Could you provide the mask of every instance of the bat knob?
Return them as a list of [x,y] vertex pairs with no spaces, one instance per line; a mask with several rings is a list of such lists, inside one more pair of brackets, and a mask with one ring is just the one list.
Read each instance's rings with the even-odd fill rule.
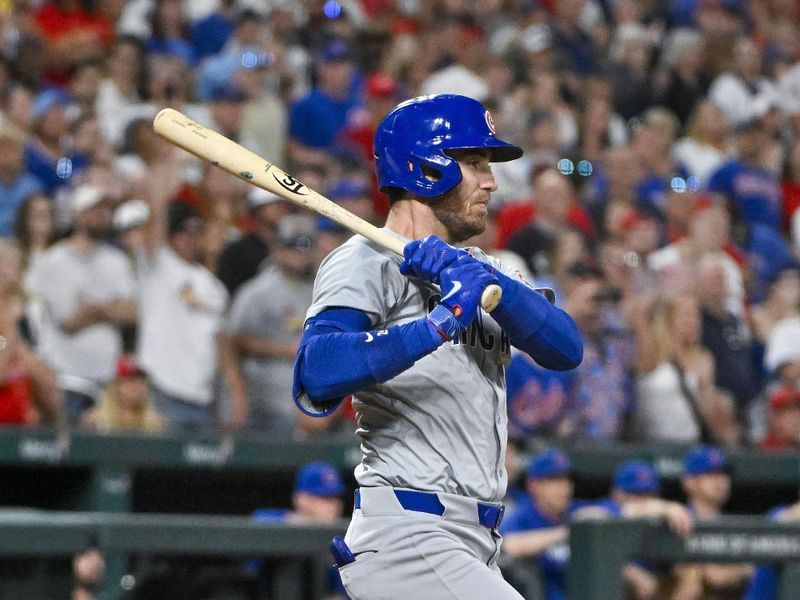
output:
[[481,296],[481,307],[487,312],[492,312],[498,305],[502,296],[502,291],[501,287],[495,284],[491,284],[485,288]]

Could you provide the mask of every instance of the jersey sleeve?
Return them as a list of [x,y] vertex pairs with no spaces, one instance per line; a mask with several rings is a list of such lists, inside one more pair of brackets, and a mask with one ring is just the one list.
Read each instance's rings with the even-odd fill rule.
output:
[[407,289],[408,281],[399,271],[401,257],[367,242],[362,236],[355,236],[332,252],[321,264],[315,281],[312,304],[307,313],[307,318],[312,318],[328,308],[349,308],[358,310],[368,315],[372,325],[384,323],[395,306]]

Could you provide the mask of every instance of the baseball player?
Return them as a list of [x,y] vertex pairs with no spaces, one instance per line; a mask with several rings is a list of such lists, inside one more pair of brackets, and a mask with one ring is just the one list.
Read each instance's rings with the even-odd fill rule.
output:
[[[329,255],[320,266],[295,366],[293,397],[303,412],[319,416],[330,414],[345,395],[353,394],[363,458],[354,472],[358,483],[353,516],[345,541],[334,540],[333,548],[343,582],[353,600],[419,597],[429,599],[520,599],[520,595],[503,579],[496,565],[501,537],[498,532],[507,480],[504,462],[507,431],[504,365],[511,344],[528,353],[544,367],[561,370],[577,367],[582,357],[582,342],[572,319],[522,279],[476,248],[462,250],[450,246],[483,231],[491,193],[497,188],[490,164],[520,158],[522,149],[496,138],[490,113],[476,100],[456,95],[435,95],[410,99],[391,110],[377,128],[373,144],[378,184],[391,203],[385,230],[407,242],[403,259],[357,235]],[[500,285],[503,293],[499,306],[489,315],[480,309],[481,292],[490,284]]]

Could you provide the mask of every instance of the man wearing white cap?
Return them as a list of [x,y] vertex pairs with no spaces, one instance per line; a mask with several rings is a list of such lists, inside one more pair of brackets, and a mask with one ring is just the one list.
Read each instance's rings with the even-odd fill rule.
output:
[[245,282],[257,274],[275,242],[277,223],[292,211],[291,204],[277,195],[254,187],[247,197],[247,207],[249,214],[251,227],[249,232],[224,248],[217,262],[216,275],[225,285],[231,295]]
[[39,352],[45,360],[57,373],[60,386],[65,392],[65,412],[69,422],[76,423],[83,412],[92,407],[103,386],[113,379],[117,360],[122,350],[121,329],[136,323],[135,284],[130,263],[123,252],[103,241],[110,231],[112,214],[110,205],[99,188],[83,184],[74,190],[69,201],[73,228],[71,235],[48,250],[34,266],[30,274],[30,290],[34,301],[41,305],[44,316],[40,331]]

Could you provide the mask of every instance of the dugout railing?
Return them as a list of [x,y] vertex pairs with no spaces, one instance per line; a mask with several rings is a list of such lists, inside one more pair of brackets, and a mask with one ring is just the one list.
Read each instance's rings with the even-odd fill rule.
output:
[[670,565],[681,562],[750,563],[775,565],[779,574],[779,600],[796,600],[800,595],[800,523],[772,523],[758,517],[726,516],[712,522],[699,523],[691,534],[685,537],[676,536],[663,522],[643,520],[590,520],[571,523],[570,544],[571,557],[568,572],[568,598],[584,600],[619,600],[625,596],[621,571],[623,566],[631,560],[645,560],[653,563]]
[[[23,429],[4,429],[0,431],[0,473],[6,485],[0,487],[0,506],[19,505],[48,509],[123,512],[242,513],[248,501],[257,502],[267,496],[286,502],[291,489],[292,476],[297,468],[313,460],[327,460],[348,475],[361,456],[353,434],[338,438],[317,438],[305,441],[271,440],[220,435],[148,437]],[[743,450],[730,452],[734,484],[731,512],[759,514],[777,503],[796,500],[800,476],[800,455],[796,453],[764,453]],[[650,460],[666,483],[666,495],[679,496],[678,480],[687,448],[674,446],[640,446],[620,444],[568,445],[562,447],[571,456],[581,497],[603,495],[616,465],[632,457]],[[204,500],[204,492],[231,489],[230,498],[211,496]],[[536,450],[541,443],[533,439],[523,451],[523,458]],[[224,504],[232,498],[242,503],[240,507]],[[158,496],[152,491],[164,488],[166,492]]]

